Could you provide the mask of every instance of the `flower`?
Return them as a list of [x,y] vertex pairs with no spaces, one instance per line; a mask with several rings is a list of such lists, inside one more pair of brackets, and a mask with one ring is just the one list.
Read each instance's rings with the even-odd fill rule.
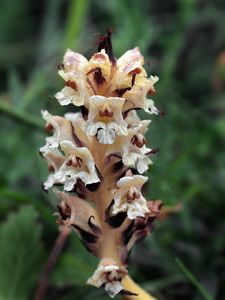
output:
[[128,111],[131,109],[139,108],[144,109],[147,113],[152,114],[158,114],[159,112],[157,108],[155,106],[153,100],[149,99],[147,99],[147,95],[153,91],[154,91],[154,84],[160,79],[156,76],[150,76],[150,78],[148,78],[144,76],[138,76],[135,78],[135,82],[133,86],[130,90],[127,90],[123,96],[127,101],[126,100],[126,105],[124,106],[124,110]]
[[89,104],[90,108],[88,116],[87,125],[86,130],[87,134],[93,136],[97,134],[97,138],[101,144],[110,144],[114,143],[116,136],[127,135],[127,124],[123,119],[121,111],[124,102],[124,98],[115,97],[111,97],[107,98],[102,96],[92,96],[89,100]]
[[136,168],[138,172],[142,174],[148,169],[148,165],[152,164],[152,162],[149,158],[149,155],[151,152],[153,150],[145,146],[146,142],[144,135],[147,131],[148,127],[151,122],[150,120],[145,120],[141,121],[137,115],[136,111],[130,111],[127,116],[125,120],[128,126],[127,132],[128,132],[127,136],[123,137],[117,138],[117,142],[115,143],[108,149],[107,154],[108,155],[115,153],[121,155],[123,164],[130,167]]
[[[55,161],[56,167],[54,169],[55,173],[50,175],[44,185],[46,189],[50,188],[53,185],[59,183],[64,184],[64,191],[71,191],[76,183],[78,178],[83,181],[85,185],[94,183],[99,182],[99,180],[95,166],[93,158],[90,152],[87,148],[83,147],[77,148],[72,142],[68,141],[64,141],[60,143],[61,150],[65,153],[65,156],[60,155],[56,156],[49,152],[47,156],[45,154],[45,158],[49,159],[50,158]],[[60,164],[56,164],[56,162],[60,160],[62,162],[62,156],[64,161]]]
[[40,152],[45,152],[49,150],[54,149],[58,147],[60,142],[64,140],[73,140],[73,136],[72,129],[70,121],[65,118],[57,116],[53,116],[46,110],[47,111],[42,111],[42,115],[44,119],[45,119],[47,123],[45,128],[48,132],[52,132],[53,130],[53,136],[47,137],[46,140],[46,145],[40,148]]
[[60,92],[56,93],[55,97],[61,105],[67,105],[71,103],[75,105],[75,106],[79,106],[84,105],[85,102],[91,94],[91,90],[87,86],[86,81],[85,72],[88,62],[86,58],[78,53],[74,52],[69,49],[67,49],[63,59],[62,69],[59,70],[59,74],[65,81],[65,86]]
[[103,258],[100,262],[98,267],[97,269],[92,276],[92,277],[87,280],[87,284],[92,285],[96,287],[99,287],[104,286],[105,289],[111,298],[113,298],[123,290],[123,285],[122,287],[121,281],[127,273],[126,269],[117,265],[112,259],[108,258]]
[[113,209],[112,210],[112,214],[116,215],[118,212],[126,211],[129,219],[134,219],[138,217],[144,217],[145,213],[149,212],[146,202],[145,198],[141,195],[141,189],[143,185],[147,180],[149,178],[139,175],[135,175],[131,176],[126,176],[121,178],[117,183],[118,189],[114,191],[113,197],[114,201]]

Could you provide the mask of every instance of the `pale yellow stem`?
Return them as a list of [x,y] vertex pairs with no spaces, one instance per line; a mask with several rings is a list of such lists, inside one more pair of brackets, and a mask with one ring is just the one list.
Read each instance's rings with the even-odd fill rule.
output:
[[139,294],[136,296],[124,296],[124,300],[158,300],[146,292],[139,286],[127,275],[127,277],[126,275],[122,281],[122,284],[125,290],[127,290],[134,293]]

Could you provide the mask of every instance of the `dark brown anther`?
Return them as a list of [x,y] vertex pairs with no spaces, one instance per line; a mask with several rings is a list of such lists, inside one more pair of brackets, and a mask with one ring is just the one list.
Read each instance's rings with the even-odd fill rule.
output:
[[50,172],[54,172],[55,170],[55,169],[53,165],[48,165],[48,171]]
[[60,203],[58,206],[58,210],[62,219],[62,220],[66,220],[70,218],[71,214],[71,209],[68,204],[67,204],[64,202]]
[[45,126],[45,131],[49,133],[51,133],[54,129],[53,125],[49,123],[48,122]]
[[69,80],[65,82],[65,86],[69,87],[74,90],[77,91],[77,86],[75,82],[71,80]]
[[100,227],[96,225],[94,223],[93,224],[91,220],[93,219],[91,218],[95,219],[94,216],[90,216],[88,220],[88,224],[89,226],[96,235],[101,235],[102,232]]
[[112,29],[108,28],[107,30],[107,34],[105,35],[103,35],[99,34],[98,41],[98,52],[99,52],[103,49],[105,49],[106,53],[108,54],[109,58],[112,63],[115,63],[115,58],[113,54],[112,42],[111,41]]

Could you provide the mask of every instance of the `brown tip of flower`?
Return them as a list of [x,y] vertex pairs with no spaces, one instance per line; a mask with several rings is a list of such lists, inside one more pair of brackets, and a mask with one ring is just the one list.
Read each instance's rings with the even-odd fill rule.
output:
[[106,53],[108,54],[109,58],[112,63],[115,63],[115,58],[113,54],[112,42],[111,41],[112,29],[110,28],[107,29],[107,34],[103,35],[99,34],[98,39],[98,52],[99,52],[103,49],[105,49]]
[[71,209],[68,204],[67,204],[64,202],[60,203],[58,206],[58,210],[60,215],[62,219],[62,220],[66,220],[70,218],[71,214]]

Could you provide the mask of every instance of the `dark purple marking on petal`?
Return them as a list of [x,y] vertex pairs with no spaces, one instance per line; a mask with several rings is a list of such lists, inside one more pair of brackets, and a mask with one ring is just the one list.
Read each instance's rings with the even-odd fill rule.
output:
[[70,121],[72,133],[73,138],[75,142],[78,147],[83,147],[84,146],[83,142],[79,139],[75,132],[75,129],[72,122]]

